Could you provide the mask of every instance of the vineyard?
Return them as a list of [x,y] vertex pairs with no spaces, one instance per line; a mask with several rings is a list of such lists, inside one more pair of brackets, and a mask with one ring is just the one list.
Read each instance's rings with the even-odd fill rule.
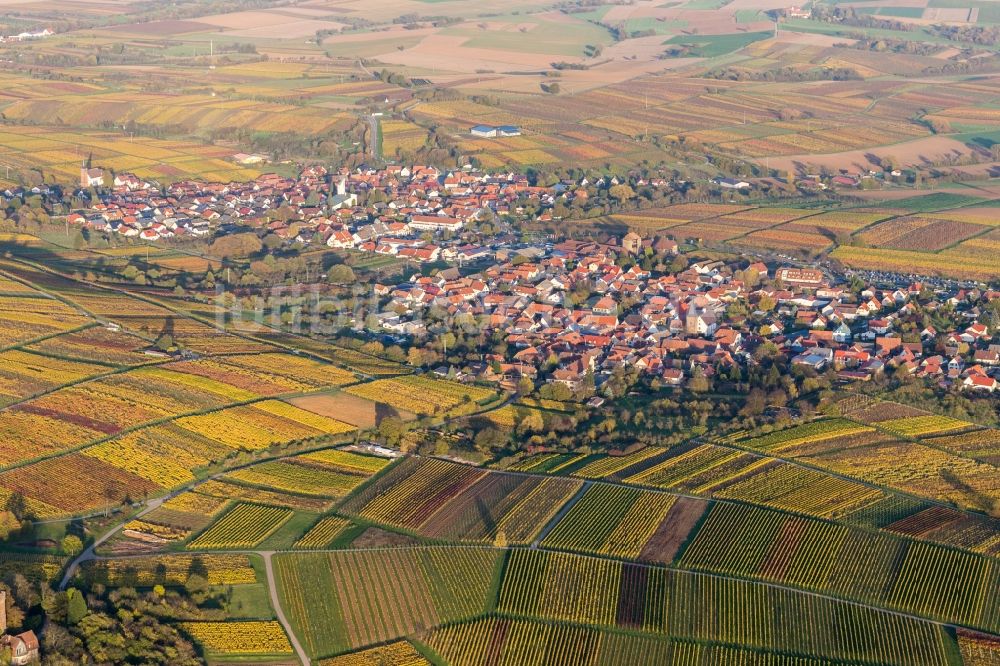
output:
[[235,471],[224,476],[223,480],[271,490],[309,496],[331,498],[344,496],[371,476],[388,464],[388,460],[329,449],[294,457],[281,461],[267,462]]
[[438,624],[474,617],[486,611],[490,603],[488,594],[500,560],[497,552],[486,549],[441,549],[429,548],[380,551],[350,551],[310,554],[277,554],[274,560],[283,606],[298,634],[303,637],[311,656],[330,655],[426,630]]
[[253,354],[251,355],[231,356],[195,361],[187,361],[171,365],[171,369],[207,378],[246,390],[258,396],[270,396],[288,393],[295,393],[342,385],[356,381],[352,374],[335,366],[290,354]]
[[295,460],[268,462],[233,472],[223,477],[228,481],[281,491],[320,497],[334,497],[346,495],[349,491],[363,481],[366,477],[341,473],[313,465],[297,464]]
[[83,576],[90,581],[107,585],[149,587],[159,584],[167,586],[182,586],[193,572],[203,575],[211,585],[235,585],[256,583],[256,574],[247,556],[235,554],[170,554],[137,558],[100,560],[86,563],[83,567]]
[[101,363],[122,367],[150,363],[150,357],[142,353],[141,349],[149,345],[146,341],[122,332],[103,327],[92,327],[78,332],[64,334],[29,345],[24,349],[31,351],[52,354],[89,363]]
[[508,543],[525,543],[530,541],[555,514],[559,507],[577,491],[582,482],[574,480],[490,472],[444,461],[409,458],[404,460],[349,499],[340,509],[346,514],[416,532],[429,537],[480,543],[492,543],[501,538]]
[[876,605],[905,611],[918,615],[993,631],[1000,629],[1000,610],[995,605],[991,591],[1000,581],[1000,568],[993,560],[929,544],[916,543],[824,522],[744,506],[716,505],[679,562],[681,567],[773,581],[819,591]]
[[[755,648],[745,648],[657,636],[622,632],[570,624],[506,618],[491,617],[453,625],[434,631],[427,640],[429,646],[454,666],[477,666],[488,663],[508,666],[554,664],[625,666],[657,666],[663,664],[675,664],[679,666],[699,666],[703,664],[718,664],[728,666],[823,666],[836,663],[826,659],[797,656]],[[980,644],[968,638],[966,645],[969,652],[985,650]],[[341,666],[341,662],[330,662],[332,666]]]
[[492,390],[464,385],[444,380],[433,379],[422,376],[407,376],[391,379],[383,379],[346,388],[349,393],[421,415],[453,413],[457,411],[474,411],[479,403],[497,396]]
[[[1000,498],[1000,484],[993,466],[951,454],[941,450],[909,442],[890,442],[852,449],[848,452],[839,451],[803,456],[802,461],[820,468],[929,499],[953,502],[960,506],[975,507],[981,504],[979,497]],[[942,473],[952,479],[959,479],[962,483],[958,486],[944,479]]]
[[940,275],[981,280],[989,280],[1000,272],[1000,261],[995,253],[984,255],[976,255],[968,252],[948,253],[929,253],[905,250],[840,246],[831,253],[832,257],[853,268],[869,270],[884,270],[905,273],[914,272],[930,276]]
[[334,516],[323,518],[294,543],[293,548],[299,550],[321,549],[328,548],[344,530],[350,526],[350,521],[344,518]]
[[[353,431],[355,427],[275,400],[263,400],[252,405],[211,410],[225,402],[256,396],[206,378],[154,368],[144,368],[128,373],[113,375],[57,391],[0,412],[0,431],[10,438],[8,447],[0,446],[0,456],[6,455],[11,463],[42,456],[63,454],[0,473],[0,488],[19,491],[38,506],[37,516],[53,516],[89,509],[107,502],[109,497],[139,497],[193,481],[197,470],[230,456],[234,451],[259,449],[278,444],[336,436]],[[365,477],[356,470],[341,470],[317,461],[306,461],[300,466],[279,465],[270,484],[279,488],[307,477],[336,494],[344,494]],[[179,412],[209,411],[115,436],[145,422],[168,419]],[[65,478],[66,482],[51,493],[45,480]],[[66,476],[73,465],[77,468],[71,479]],[[246,472],[259,477],[263,472]]]
[[935,436],[924,441],[931,446],[944,448],[960,455],[967,455],[988,462],[995,463],[1000,462],[1000,430],[994,429],[982,429],[955,435]]
[[667,517],[675,502],[675,496],[661,493],[654,493],[613,486],[597,485],[590,487],[582,497],[541,543],[546,547],[612,556],[617,558],[636,559],[641,555],[647,543]]
[[[578,469],[572,466],[566,471],[579,475],[589,468],[599,470],[612,469],[616,479],[628,484],[678,492],[744,501],[820,517],[840,516],[877,501],[884,496],[883,491],[851,481],[786,463],[773,458],[713,444],[677,447],[668,451],[652,449],[619,458],[612,457],[589,463]],[[784,432],[738,444],[762,449],[791,447],[805,443],[831,441],[846,434],[861,433],[872,429],[847,422],[842,424],[818,422],[824,425],[811,424],[801,433]]]
[[0,553],[0,575],[9,576],[17,574],[22,576],[33,583],[50,582],[57,580],[66,562],[64,558],[58,556],[10,552]]
[[283,523],[293,516],[291,510],[274,507],[242,503],[237,505],[227,512],[217,521],[188,544],[188,549],[233,549],[250,548],[259,544],[280,528]]
[[[783,650],[833,660],[872,659],[881,663],[914,664],[944,663],[947,635],[937,626],[825,598],[806,596],[787,590],[752,583],[564,554],[521,550],[512,552],[503,578],[497,610],[502,613],[546,620],[638,631],[648,634],[710,642],[717,641],[768,650]],[[754,622],[746,623],[747,613],[753,613]],[[837,628],[851,626],[849,633]]]
[[332,503],[331,499],[283,492],[234,482],[221,478],[207,481],[198,485],[192,494],[203,495],[219,499],[264,504],[310,512],[322,512],[327,510]]
[[249,621],[247,622],[186,622],[180,624],[181,629],[188,634],[209,654],[215,656],[237,655],[242,656],[292,656],[292,647],[280,623],[273,621]]
[[739,446],[787,456],[803,455],[807,453],[842,447],[856,441],[870,443],[877,437],[875,428],[843,419],[822,419],[788,429],[775,431],[758,437],[738,441]]
[[175,423],[185,430],[237,449],[260,449],[278,443],[346,433],[355,430],[353,426],[311,413],[280,401],[264,401],[251,406],[230,408],[206,414],[178,419]]
[[391,157],[405,153],[413,153],[424,145],[427,139],[426,129],[407,121],[387,120],[383,119],[379,122],[382,135],[382,150],[383,154]]
[[[962,420],[931,414],[919,409],[896,403],[849,403],[845,400],[839,407],[847,418],[818,420],[758,437],[738,439],[732,445],[756,449],[795,459],[818,469],[933,500],[953,502],[960,506],[975,508],[983,497],[1000,497],[1000,486],[993,466],[976,460],[960,449],[951,454],[947,445],[940,447],[899,440],[895,437],[924,438],[972,429],[974,424]],[[834,494],[829,498],[832,503],[840,496],[845,504],[820,512],[784,502],[793,495],[769,501],[755,489],[752,478],[722,492],[719,496],[756,501],[780,508],[829,517],[861,509],[866,504],[878,501],[882,493],[874,489],[855,486],[845,479],[827,479],[821,484]],[[948,436],[948,441],[990,441],[991,431],[972,430],[967,433]],[[819,472],[799,469],[784,472],[770,471],[771,476],[786,484],[793,477],[805,479]],[[813,489],[803,488],[804,492],[820,497],[824,492],[819,485]],[[942,478],[942,470],[948,478],[961,480],[960,484],[949,483]]]
[[405,641],[399,641],[387,645],[367,649],[337,657],[325,659],[318,662],[319,666],[430,666],[431,662],[425,658],[409,643]]
[[62,385],[79,381],[87,377],[109,372],[111,368],[96,364],[58,359],[42,355],[15,350],[0,353],[0,406],[21,400],[27,397],[57,388]]
[[916,437],[956,430],[966,429],[973,426],[970,422],[943,416],[929,415],[896,419],[892,419],[878,422],[879,427],[905,437]]

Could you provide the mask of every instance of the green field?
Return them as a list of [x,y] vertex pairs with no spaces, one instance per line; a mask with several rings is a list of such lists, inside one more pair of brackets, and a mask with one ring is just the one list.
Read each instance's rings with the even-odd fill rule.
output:
[[686,57],[712,58],[732,53],[754,42],[771,38],[774,34],[771,32],[757,32],[753,33],[736,33],[732,34],[699,36],[695,35],[679,35],[667,40],[664,44],[687,48]]

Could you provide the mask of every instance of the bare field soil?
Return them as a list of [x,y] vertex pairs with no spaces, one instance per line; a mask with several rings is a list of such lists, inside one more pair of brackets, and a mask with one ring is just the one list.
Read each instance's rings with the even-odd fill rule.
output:
[[888,146],[826,154],[804,154],[769,158],[769,167],[785,171],[791,169],[802,171],[808,164],[832,169],[867,170],[873,167],[880,158],[891,157],[904,165],[923,165],[947,155],[968,155],[973,151],[961,141],[945,136],[931,136]]
[[351,543],[351,547],[360,549],[371,548],[398,547],[412,545],[418,544],[418,541],[412,537],[405,535],[387,531],[376,527],[370,527]]
[[146,36],[169,36],[210,31],[212,26],[198,21],[180,20],[163,20],[117,26],[104,29],[108,32],[123,33]]
[[677,553],[694,527],[698,522],[708,507],[708,503],[703,500],[680,497],[670,509],[666,517],[645,546],[640,556],[641,560],[668,564],[672,563]]
[[[480,70],[506,70],[514,68],[546,69],[555,58],[549,54],[520,52],[500,49],[479,48],[463,46],[470,40],[465,36],[430,34],[417,45],[403,50],[395,50],[377,55],[377,59],[391,64],[415,66],[441,70],[473,73]],[[580,62],[583,58],[567,56],[557,58],[570,62]]]
[[258,36],[263,37],[279,35],[283,38],[313,37],[318,30],[341,30],[346,24],[323,20],[316,20],[308,16],[292,16],[280,11],[269,10],[251,11],[215,15],[198,18],[199,22],[224,29],[227,34],[238,36]]
[[317,414],[345,422],[360,428],[370,428],[376,426],[376,403],[345,393],[339,393],[333,394],[324,394],[299,397],[288,400],[295,406]]
[[294,398],[289,400],[293,405],[314,413],[348,423],[362,429],[375,427],[385,418],[389,416],[395,416],[404,420],[411,420],[416,417],[411,413],[392,408],[382,403],[378,403],[343,392],[312,395]]

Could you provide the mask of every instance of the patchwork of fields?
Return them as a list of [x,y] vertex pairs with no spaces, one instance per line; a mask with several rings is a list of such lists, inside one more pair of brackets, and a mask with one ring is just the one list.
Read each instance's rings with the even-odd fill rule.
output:
[[[997,440],[995,431],[904,405],[850,396],[837,403],[842,416],[820,418],[763,434],[740,433],[714,442],[638,450],[621,455],[537,454],[501,471],[419,456],[392,461],[330,447],[243,467],[177,495],[125,528],[144,537],[147,555],[115,559],[126,538],[107,547],[112,557],[87,564],[80,575],[111,585],[180,585],[193,565],[215,584],[258,585],[252,551],[272,550],[278,599],[307,654],[320,663],[424,663],[426,647],[451,664],[524,663],[659,663],[664,659],[766,659],[767,664],[881,663],[918,666],[947,663],[959,651],[971,666],[996,647],[1000,628],[1000,522],[960,507],[962,501],[914,478],[907,486],[894,486],[891,465],[910,465],[896,449],[883,455],[884,476],[863,479],[852,469],[831,463],[892,445],[936,452],[974,492],[992,492],[978,466],[991,466]],[[183,629],[211,654],[287,655],[282,626],[260,618],[267,644],[239,637],[243,622],[186,624]],[[149,554],[150,543],[161,550],[182,543],[187,553]]]
[[947,276],[988,281],[1000,273],[996,250],[1000,245],[995,200],[948,193],[935,193],[887,203],[884,207],[820,209],[739,206],[727,204],[682,204],[574,223],[584,226],[598,224],[604,229],[617,232],[632,230],[644,236],[662,235],[676,240],[720,247],[736,252],[792,253],[803,258],[816,258],[826,255],[852,268]]
[[[0,426],[7,443],[0,450],[0,495],[20,494],[35,517],[46,518],[88,511],[165,492],[192,483],[208,471],[233,465],[241,456],[258,454],[273,448],[339,439],[356,431],[356,426],[291,404],[288,400],[360,384],[369,372],[382,373],[392,364],[344,349],[343,359],[327,346],[324,358],[307,354],[291,354],[264,341],[248,339],[153,302],[119,292],[95,290],[16,261],[4,260],[4,310],[10,317],[0,355]],[[344,495],[378,468],[363,460],[361,464],[318,453],[296,461],[236,472],[215,482],[244,484],[248,502],[292,486],[321,499]],[[177,526],[151,517],[131,528],[178,536],[204,526],[197,515],[182,515]],[[440,392],[440,407],[447,410],[460,404],[453,384],[420,379],[420,391],[428,397]],[[166,330],[173,344],[200,353],[196,360],[178,360],[153,348]],[[377,402],[354,396],[354,402],[370,404],[372,412],[385,396],[376,394]],[[487,393],[475,388],[474,397],[485,400]],[[95,317],[115,322],[101,326]]]

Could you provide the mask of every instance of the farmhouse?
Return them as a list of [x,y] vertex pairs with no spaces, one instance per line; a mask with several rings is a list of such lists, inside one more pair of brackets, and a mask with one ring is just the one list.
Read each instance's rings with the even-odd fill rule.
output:
[[21,666],[32,663],[37,663],[39,659],[39,641],[34,632],[30,630],[19,634],[13,635],[6,634],[7,628],[7,616],[6,611],[7,591],[0,591],[0,633],[5,634],[0,637],[0,646],[10,650],[10,663],[15,666]]
[[10,663],[14,666],[22,666],[37,662],[39,657],[39,645],[38,638],[31,630],[15,635],[5,635],[0,640],[0,644],[10,649],[11,657]]

